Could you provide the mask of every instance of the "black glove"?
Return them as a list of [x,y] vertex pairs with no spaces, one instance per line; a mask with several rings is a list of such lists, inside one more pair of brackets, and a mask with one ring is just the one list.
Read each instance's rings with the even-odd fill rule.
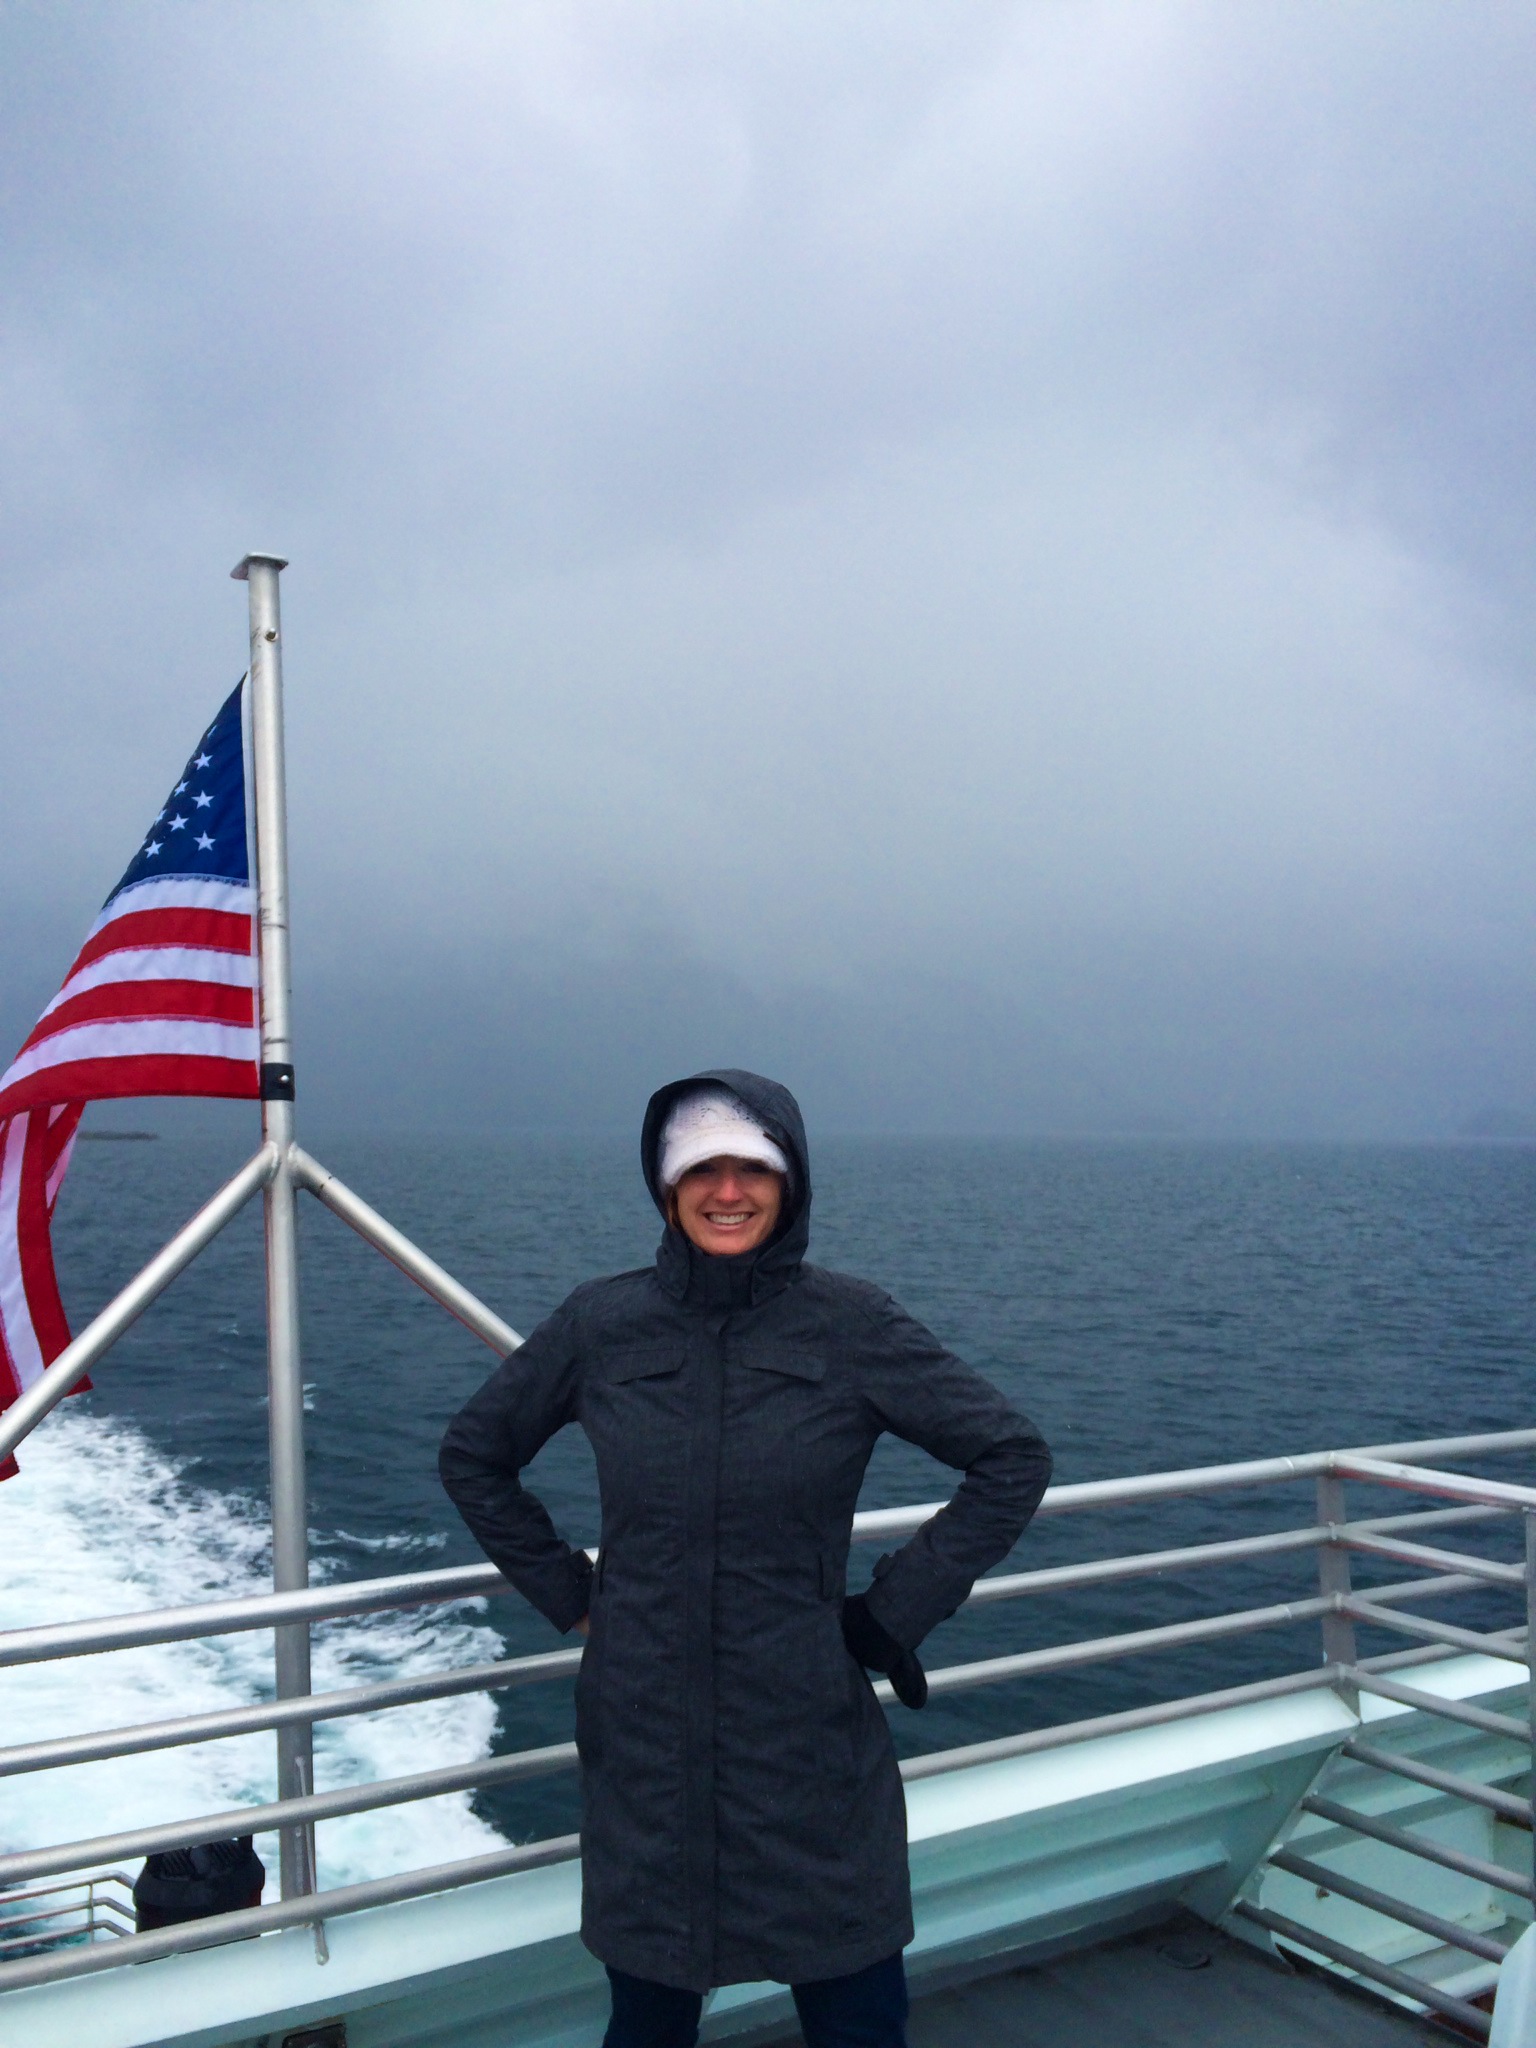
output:
[[842,1631],[847,1650],[861,1666],[888,1677],[899,1701],[912,1710],[922,1709],[928,1698],[928,1682],[917,1656],[897,1642],[869,1611],[865,1594],[845,1598],[842,1608]]

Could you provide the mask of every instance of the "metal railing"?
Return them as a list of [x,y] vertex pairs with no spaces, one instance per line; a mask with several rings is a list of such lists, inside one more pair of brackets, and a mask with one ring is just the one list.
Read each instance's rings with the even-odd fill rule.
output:
[[[973,1606],[1311,1552],[1317,1593],[951,1665],[928,1674],[933,1697],[1306,1623],[1320,1625],[1322,1661],[1275,1676],[910,1757],[901,1768],[910,1780],[1328,1686],[1351,1698],[1369,1692],[1529,1743],[1526,1723],[1420,1691],[1398,1672],[1474,1650],[1527,1668],[1536,1537],[1518,1564],[1445,1546],[1446,1532],[1473,1524],[1536,1526],[1536,1489],[1459,1475],[1416,1462],[1536,1449],[1536,1429],[1233,1464],[1052,1488],[1039,1510],[1043,1518],[1312,1480],[1318,1511],[1302,1525],[1250,1536],[1098,1558],[984,1578],[972,1592]],[[162,1851],[278,1828],[307,1830],[339,1817],[574,1769],[575,1745],[567,1741],[394,1777],[0,1854],[0,1887],[21,1886]],[[255,1630],[302,1629],[313,1623],[512,1592],[488,1564],[0,1633],[0,1668]],[[572,1677],[581,1650],[564,1649],[443,1672],[0,1747],[0,1778],[259,1732],[308,1729],[318,1722],[476,1692],[495,1693]],[[0,1991],[296,1925],[316,1926],[337,1915],[575,1857],[576,1837],[561,1837],[364,1883],[301,1895],[172,1928],[0,1961]],[[1502,1590],[1521,1593],[1519,1625],[1476,1630],[1408,1610],[1454,1595]],[[1356,1740],[1351,1754],[1529,1819],[1527,1800],[1382,1754]],[[1434,1505],[1349,1520],[1342,1504],[1346,1482],[1428,1495]],[[855,1541],[896,1539],[922,1526],[938,1504],[864,1512],[854,1522]],[[1351,1556],[1401,1563],[1418,1574],[1357,1590],[1350,1578]],[[1362,1626],[1407,1638],[1405,1647],[1363,1658],[1354,1639]],[[1241,1909],[1287,1939],[1301,1939],[1255,1908]],[[1505,1887],[1528,1899],[1536,1888],[1518,1877]]]
[[124,1871],[98,1871],[67,1883],[0,1891],[0,1956],[72,1943],[121,1938],[135,1931],[136,1916],[132,1895],[133,1881]]

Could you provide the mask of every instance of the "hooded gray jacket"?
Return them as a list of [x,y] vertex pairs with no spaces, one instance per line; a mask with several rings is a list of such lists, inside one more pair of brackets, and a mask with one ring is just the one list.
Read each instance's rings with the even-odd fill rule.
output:
[[[664,1212],[656,1165],[661,1126],[676,1095],[708,1081],[733,1089],[794,1163],[784,1222],[768,1246],[734,1257],[705,1257],[669,1226],[653,1266],[579,1287],[478,1392],[449,1426],[441,1453],[442,1480],[474,1535],[505,1576],[562,1632],[591,1614],[575,1700],[583,1795],[583,1940],[602,1961],[636,1976],[698,1990],[738,1981],[806,1982],[856,1971],[901,1949],[912,1937],[903,1790],[885,1717],[840,1631],[852,1516],[873,1444],[887,1430],[966,1473],[951,1502],[877,1569],[868,1604],[877,1622],[909,1649],[962,1603],[976,1576],[1007,1555],[1049,1480],[1050,1453],[1032,1424],[875,1286],[806,1263],[811,1181],[797,1102],[781,1085],[736,1069],[676,1081],[651,1098],[641,1144],[647,1183]],[[595,1448],[602,1508],[598,1566],[563,1541],[518,1475],[552,1434],[579,1421]]]

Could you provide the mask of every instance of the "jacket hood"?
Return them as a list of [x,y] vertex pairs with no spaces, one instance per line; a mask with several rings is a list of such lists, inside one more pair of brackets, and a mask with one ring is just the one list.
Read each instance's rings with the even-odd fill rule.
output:
[[808,1245],[811,1196],[808,1149],[802,1114],[794,1095],[782,1084],[744,1069],[721,1069],[702,1072],[668,1083],[653,1094],[646,1109],[641,1138],[641,1156],[646,1185],[659,1211],[665,1218],[668,1198],[659,1178],[660,1139],[667,1115],[678,1097],[713,1083],[735,1093],[790,1160],[793,1173],[777,1235],[753,1251],[725,1258],[700,1254],[683,1235],[668,1224],[657,1257],[659,1277],[669,1292],[679,1295],[696,1291],[706,1272],[712,1295],[726,1285],[745,1299],[756,1299],[784,1284],[803,1260]]

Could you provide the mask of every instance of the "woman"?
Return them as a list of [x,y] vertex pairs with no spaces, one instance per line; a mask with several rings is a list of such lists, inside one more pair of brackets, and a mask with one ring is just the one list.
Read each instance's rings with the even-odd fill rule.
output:
[[[811,1190],[802,1114],[784,1087],[742,1070],[720,1070],[673,1083],[651,1097],[641,1138],[645,1180],[667,1223],[654,1266],[578,1287],[450,1424],[440,1457],[444,1484],[490,1559],[558,1629],[588,1634],[575,1697],[583,1797],[583,1940],[608,1969],[615,2002],[606,2048],[689,2048],[706,1989],[771,1978],[792,1985],[809,2047],[900,2048],[906,2007],[901,1951],[912,1935],[903,1792],[889,1731],[863,1666],[886,1673],[909,1706],[927,1697],[916,1647],[1018,1539],[1048,1483],[1050,1455],[1034,1426],[875,1286],[806,1263]],[[966,1473],[952,1501],[876,1569],[868,1593],[844,1598],[851,1520],[872,1446],[887,1429]],[[552,1434],[578,1420],[593,1443],[602,1501],[598,1564],[564,1542],[518,1475]]]

